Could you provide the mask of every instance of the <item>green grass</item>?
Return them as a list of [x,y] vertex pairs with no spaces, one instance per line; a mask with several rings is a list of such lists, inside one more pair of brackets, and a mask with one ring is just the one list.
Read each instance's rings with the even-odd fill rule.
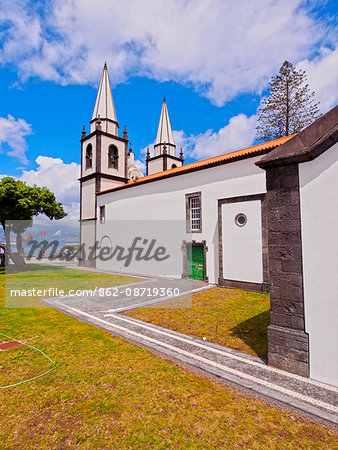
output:
[[[68,268],[64,267],[41,264],[29,264],[23,268],[18,269],[14,266],[9,266],[6,273],[6,306],[15,307],[37,307],[45,306],[39,299],[54,295],[47,293],[48,289],[52,287],[54,293],[57,291],[63,290],[66,296],[70,290],[91,290],[96,288],[104,288],[137,282],[140,280],[138,279],[111,275]],[[29,296],[28,293],[32,288],[38,289],[42,291],[46,291],[46,294],[38,296]],[[11,290],[15,290],[26,291],[27,295],[20,296],[10,295]]]
[[[221,288],[213,288],[193,295],[192,308],[174,308],[170,303],[175,301],[179,305],[180,299],[158,304],[157,308],[151,307],[133,310],[125,314],[140,320],[186,334],[200,338],[206,337],[208,341],[232,348],[243,352],[267,359],[267,328],[270,322],[270,304],[268,295],[251,292]],[[166,303],[171,307],[166,308]]]
[[[0,390],[0,449],[104,449],[187,448],[200,449],[223,448],[324,449],[334,448],[337,436],[333,431],[293,414],[281,411],[262,401],[258,400],[199,375],[192,374],[177,364],[163,359],[142,348],[136,347],[117,337],[52,309],[44,308],[4,309],[4,280],[3,273],[0,277],[0,297],[2,302],[0,309],[1,327],[0,331],[41,349],[57,364],[55,370],[42,378],[10,389]],[[39,353],[22,347],[0,352],[1,372],[1,382],[6,383],[39,374],[49,368],[49,364]]]

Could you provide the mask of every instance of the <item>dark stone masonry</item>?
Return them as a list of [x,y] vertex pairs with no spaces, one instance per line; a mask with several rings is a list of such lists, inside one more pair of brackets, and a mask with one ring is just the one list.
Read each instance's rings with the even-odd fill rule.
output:
[[308,335],[305,331],[302,262],[301,222],[300,213],[299,183],[298,164],[266,168],[267,184],[267,192],[266,196],[269,260],[270,295],[271,303],[271,323],[268,329],[269,351],[269,365],[304,376],[309,376],[309,348]]

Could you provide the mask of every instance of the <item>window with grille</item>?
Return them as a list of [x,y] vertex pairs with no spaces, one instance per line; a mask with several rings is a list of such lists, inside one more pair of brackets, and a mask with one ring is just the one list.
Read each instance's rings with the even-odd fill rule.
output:
[[186,197],[187,215],[186,213],[187,223],[187,232],[202,232],[201,215],[201,196],[200,192],[195,194],[188,194]]

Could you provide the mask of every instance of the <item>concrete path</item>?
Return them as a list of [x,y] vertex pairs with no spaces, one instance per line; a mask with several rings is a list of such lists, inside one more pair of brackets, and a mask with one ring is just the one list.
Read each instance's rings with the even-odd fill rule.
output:
[[[331,424],[338,425],[338,388],[328,385],[269,367],[262,360],[230,349],[156,326],[122,315],[121,312],[148,304],[157,303],[159,299],[139,298],[123,298],[115,299],[98,297],[90,298],[74,298],[66,297],[61,300],[58,298],[45,300],[48,304],[73,316],[96,326],[104,328],[137,344],[144,346],[191,367],[209,373],[273,401],[296,409],[314,418],[319,419]],[[182,289],[182,294],[187,295],[189,291],[197,291],[212,287],[200,282],[185,283],[186,280],[175,280]],[[137,284],[151,287],[159,284],[163,285],[164,279],[149,279]],[[119,288],[123,291],[128,285]],[[168,279],[168,286],[173,281]]]

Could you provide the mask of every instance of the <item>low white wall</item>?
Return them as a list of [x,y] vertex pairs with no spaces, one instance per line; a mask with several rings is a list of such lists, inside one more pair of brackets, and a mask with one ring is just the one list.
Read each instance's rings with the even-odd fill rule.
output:
[[303,258],[304,286],[305,316],[306,330],[309,334],[310,356],[310,376],[315,379],[338,386],[338,353],[337,349],[338,339],[338,144],[336,144],[313,161],[299,164]]
[[[202,195],[202,232],[187,235],[186,239],[190,242],[192,238],[198,242],[205,240],[208,247],[207,258],[207,274],[211,283],[217,283],[218,279],[218,199],[261,193],[265,193],[265,172],[255,166],[256,157],[181,175],[159,181],[144,184],[97,196],[97,206],[106,205],[106,224],[97,224],[98,241],[105,235],[109,235],[109,220],[175,220],[186,221],[186,209],[185,194],[201,191]],[[183,267],[177,267],[177,273],[181,275]]]

